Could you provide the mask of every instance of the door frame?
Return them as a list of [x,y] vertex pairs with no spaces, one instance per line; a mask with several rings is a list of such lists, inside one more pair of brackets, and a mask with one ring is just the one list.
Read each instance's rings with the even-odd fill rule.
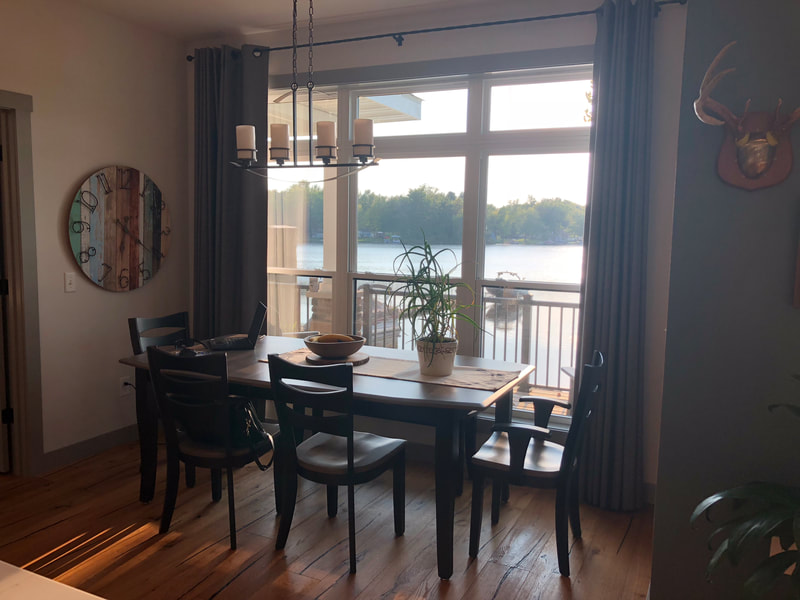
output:
[[44,466],[42,425],[42,403],[37,254],[34,201],[31,118],[33,107],[33,96],[0,90],[0,108],[11,112],[11,147],[5,150],[3,158],[8,165],[8,176],[16,179],[10,186],[12,197],[3,203],[6,271],[9,284],[8,307],[8,329],[10,405],[14,412],[14,425],[11,437],[11,473],[18,475],[37,475]]

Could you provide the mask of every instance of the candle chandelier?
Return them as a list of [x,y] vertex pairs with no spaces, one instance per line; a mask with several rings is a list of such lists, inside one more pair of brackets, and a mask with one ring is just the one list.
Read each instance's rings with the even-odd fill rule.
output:
[[[313,0],[309,0],[308,23],[308,78],[306,83],[308,103],[308,163],[299,164],[298,141],[298,113],[297,22],[297,0],[293,0],[292,35],[292,81],[291,86],[292,108],[291,149],[289,124],[277,123],[270,124],[269,161],[275,161],[273,165],[258,165],[256,154],[256,131],[253,125],[236,125],[237,158],[236,165],[251,170],[275,168],[344,167],[355,167],[362,168],[378,164],[378,160],[374,158],[373,122],[369,119],[354,119],[353,124],[353,138],[352,153],[357,162],[337,162],[336,126],[334,121],[317,121],[316,147],[314,143],[312,94],[315,86],[313,79]],[[314,156],[321,161],[315,163]]]

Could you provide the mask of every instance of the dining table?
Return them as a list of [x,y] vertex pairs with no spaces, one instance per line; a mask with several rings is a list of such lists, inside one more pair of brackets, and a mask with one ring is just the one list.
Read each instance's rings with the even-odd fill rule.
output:
[[[368,356],[376,367],[379,363],[410,366],[397,374],[376,374],[365,365],[354,367],[353,389],[354,399],[354,414],[427,426],[434,428],[434,454],[436,533],[438,572],[440,578],[449,579],[453,571],[453,542],[455,498],[460,489],[462,474],[459,458],[459,440],[468,417],[493,406],[497,422],[510,421],[514,388],[533,372],[534,366],[467,356],[457,355],[453,375],[443,378],[423,376],[413,366],[417,360],[416,353],[400,349],[369,346],[363,346],[358,353]],[[269,354],[302,356],[304,345],[302,339],[276,336],[261,336],[253,350],[227,351],[229,385],[232,393],[249,395],[258,398],[269,398],[270,380],[267,359]],[[135,368],[137,422],[140,445],[140,500],[147,503],[153,499],[156,479],[158,432],[158,409],[147,389],[149,382],[147,355],[143,353],[119,359],[121,363]],[[479,384],[464,383],[476,374],[488,375]]]

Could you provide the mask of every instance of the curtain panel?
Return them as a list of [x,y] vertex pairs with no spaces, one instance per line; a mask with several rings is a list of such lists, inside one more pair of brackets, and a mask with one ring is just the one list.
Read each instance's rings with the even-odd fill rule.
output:
[[193,318],[193,334],[200,339],[222,334],[239,333],[247,330],[258,301],[266,302],[267,202],[267,181],[230,164],[236,157],[235,126],[252,123],[262,135],[256,142],[260,156],[266,156],[266,105],[269,50],[264,48],[245,45],[241,50],[230,47],[196,49],[194,54],[195,84],[195,192]]
[[646,262],[648,218],[654,22],[656,8],[653,0],[606,0],[599,11],[595,53],[593,111],[590,145],[591,159],[585,240],[583,315],[581,353],[582,363],[590,363],[593,350],[598,349],[607,356],[606,381],[586,434],[581,478],[584,499],[594,505],[613,510],[636,510],[644,505],[643,462],[643,387]]

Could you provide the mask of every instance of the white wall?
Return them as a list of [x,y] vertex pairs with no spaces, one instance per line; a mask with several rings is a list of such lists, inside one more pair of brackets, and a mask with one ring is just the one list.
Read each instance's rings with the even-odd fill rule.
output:
[[645,335],[644,382],[645,403],[643,428],[645,444],[644,453],[644,479],[648,487],[648,501],[654,501],[654,485],[657,479],[662,401],[671,251],[677,153],[686,15],[685,7],[674,6],[663,10],[657,20],[655,32],[655,57],[652,142],[651,155],[651,200],[648,237],[646,308],[647,318]]
[[[185,62],[181,46],[176,41],[75,4],[52,0],[2,0],[0,14],[0,89],[33,96],[32,128],[42,377],[42,423],[32,425],[43,429],[43,448],[32,450],[46,453],[116,431],[136,423],[133,396],[119,399],[118,377],[131,373],[116,361],[131,351],[126,318],[162,314],[189,308],[189,283],[188,262],[190,223],[185,217],[188,205],[187,186]],[[110,164],[132,165],[150,175],[160,188],[171,212],[174,233],[168,258],[159,273],[143,288],[126,294],[102,291],[82,275],[69,249],[67,234],[67,210],[78,186],[91,172]],[[63,293],[63,272],[77,272],[77,293]]]
[[[682,72],[685,7],[671,6],[663,10],[656,24],[655,93],[654,112],[651,229],[648,251],[647,330],[645,364],[644,432],[645,440],[645,480],[651,501],[657,473],[658,452],[666,327],[667,302],[680,88]],[[593,45],[596,28],[594,15],[521,24],[407,36],[402,47],[398,47],[391,38],[328,46],[314,50],[314,72],[351,68],[576,46]],[[401,18],[344,23],[315,23],[315,42],[415,29],[590,10],[598,6],[597,0],[551,1],[531,2],[501,2],[469,7],[457,14],[447,11],[418,13]],[[186,48],[189,53],[196,47],[226,43],[237,45],[248,43],[275,47],[292,44],[289,31],[201,41]],[[291,51],[280,51],[270,55],[270,74],[281,74],[291,72]],[[297,56],[302,86],[307,62],[305,50],[301,49]],[[303,28],[298,41],[305,44],[306,34]]]

